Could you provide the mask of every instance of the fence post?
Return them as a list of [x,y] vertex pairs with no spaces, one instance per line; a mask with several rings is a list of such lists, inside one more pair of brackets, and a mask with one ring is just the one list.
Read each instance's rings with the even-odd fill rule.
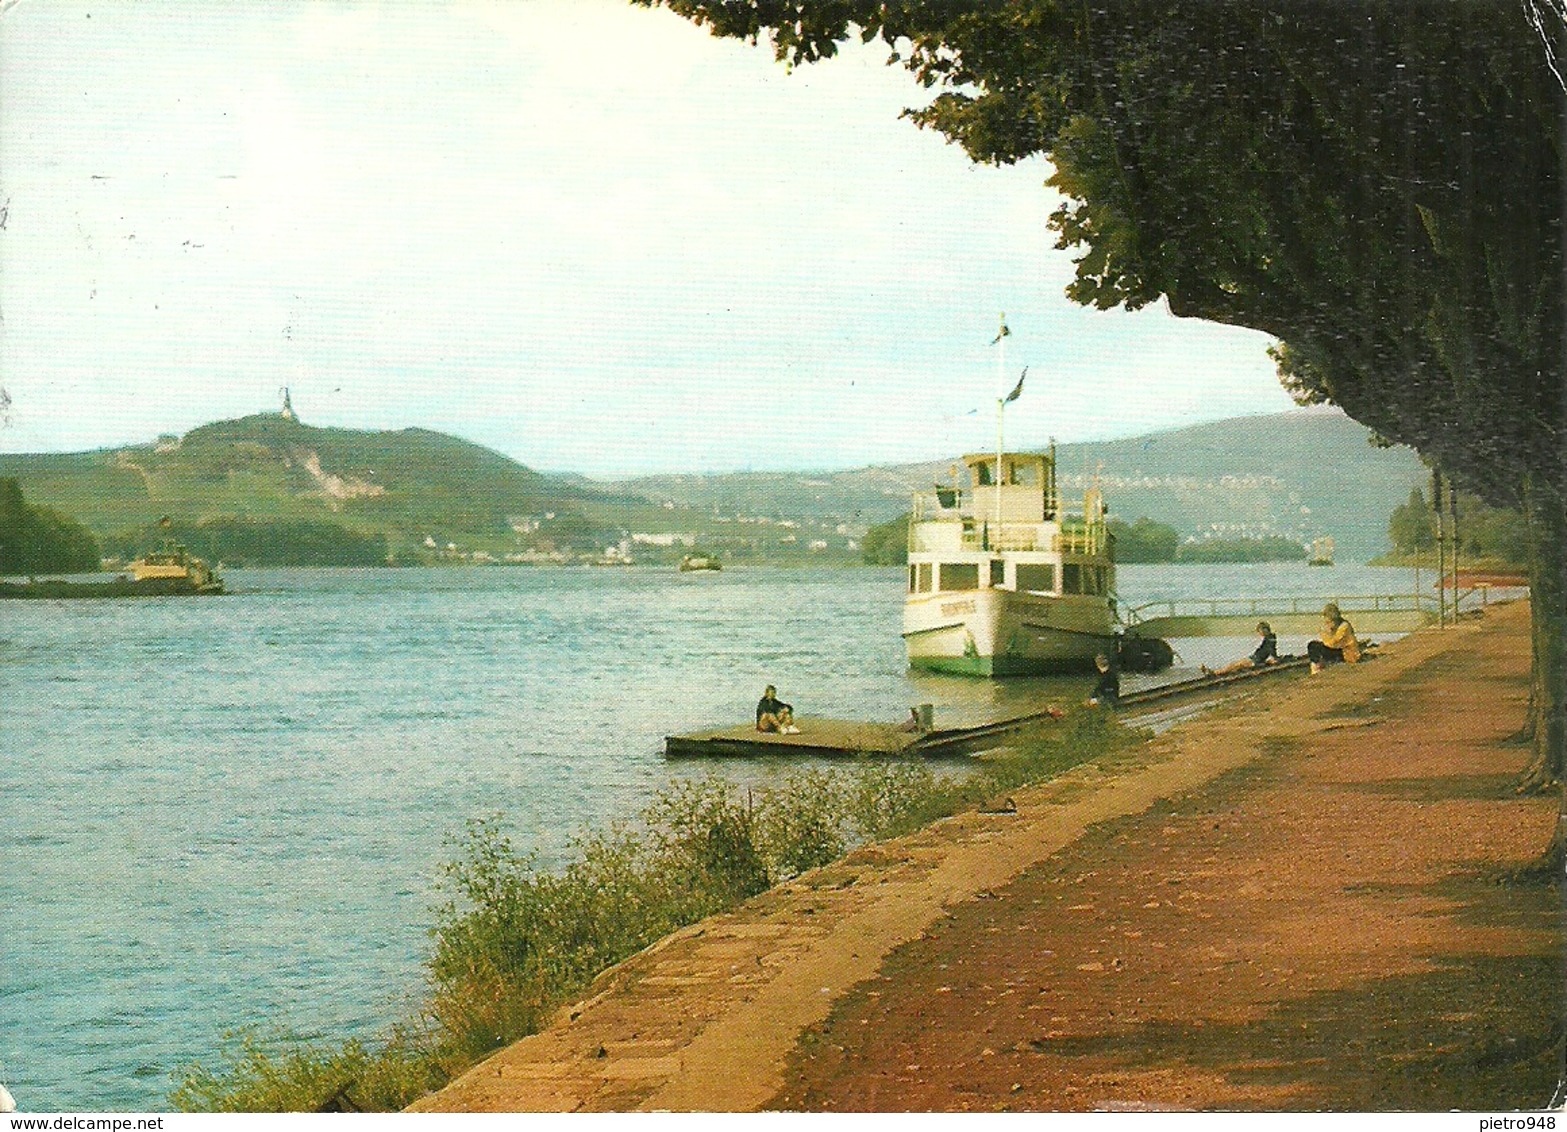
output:
[[1443,516],[1442,476],[1439,469],[1433,467],[1432,476],[1432,506],[1434,510],[1436,542],[1438,554],[1438,576],[1437,593],[1439,620],[1439,629],[1446,626],[1446,599],[1445,584],[1446,572],[1445,549],[1445,527]]

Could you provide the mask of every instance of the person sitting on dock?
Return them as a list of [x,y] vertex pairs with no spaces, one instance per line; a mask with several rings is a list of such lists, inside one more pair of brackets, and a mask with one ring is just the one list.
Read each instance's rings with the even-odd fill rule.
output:
[[1087,700],[1087,705],[1093,707],[1101,706],[1112,708],[1118,707],[1120,694],[1118,674],[1111,665],[1109,658],[1104,654],[1100,654],[1095,657],[1095,665],[1101,676]]
[[1310,670],[1313,675],[1318,674],[1326,665],[1338,662],[1355,663],[1360,660],[1361,650],[1351,625],[1343,616],[1336,603],[1329,603],[1323,609],[1323,628],[1319,637],[1307,643],[1307,654],[1311,663]]
[[1200,667],[1204,676],[1222,676],[1279,663],[1276,636],[1267,621],[1259,621],[1255,629],[1260,637],[1259,645],[1250,656],[1215,670],[1208,669],[1205,665]]
[[771,732],[787,734],[799,734],[799,728],[793,724],[792,706],[777,699],[775,686],[767,685],[762,698],[758,703],[756,713],[756,730],[762,732]]

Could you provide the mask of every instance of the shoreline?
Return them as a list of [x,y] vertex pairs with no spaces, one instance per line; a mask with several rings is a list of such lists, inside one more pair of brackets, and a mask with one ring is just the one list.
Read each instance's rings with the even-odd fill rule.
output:
[[[1378,660],[1312,677],[1263,682],[1143,745],[895,840],[874,844],[668,937],[599,976],[580,1001],[561,1010],[547,1029],[509,1046],[411,1107],[412,1111],[622,1111],[639,1109],[744,1111],[778,1107],[834,1108],[819,1086],[802,1085],[804,1046],[842,1010],[866,1004],[873,985],[878,1003],[892,1001],[884,970],[930,944],[940,923],[991,905],[998,892],[1050,868],[1106,828],[1143,822],[1171,800],[1237,781],[1277,760],[1282,750],[1325,751],[1347,738],[1357,743],[1388,724],[1379,715],[1341,711],[1346,700],[1368,705],[1412,685],[1426,693],[1443,690],[1429,665],[1482,644],[1526,640],[1527,607],[1520,602],[1453,630],[1421,632],[1384,647]],[[851,1099],[847,1107],[919,1107],[919,1092],[866,1092],[866,1074],[846,1071],[831,1083]],[[1522,821],[1543,849],[1555,814],[1553,799],[1497,799]],[[1045,1097],[1024,1087],[991,1107],[1079,1107],[1065,1091]],[[1498,671],[1511,691],[1498,720],[1517,728],[1517,672]],[[939,996],[903,1004],[904,1013],[925,1011]],[[1219,1094],[1213,1105],[1248,1107],[1245,1100]],[[971,1107],[925,1100],[934,1109]],[[1075,977],[1102,981],[1105,976],[1084,971]]]

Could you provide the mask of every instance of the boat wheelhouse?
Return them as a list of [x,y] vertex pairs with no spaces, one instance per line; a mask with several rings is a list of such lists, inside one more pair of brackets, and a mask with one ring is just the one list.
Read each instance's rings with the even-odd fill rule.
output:
[[160,593],[223,593],[223,582],[205,560],[189,554],[185,546],[166,541],[161,549],[147,553],[128,567],[131,580],[142,588]]
[[1114,562],[1103,502],[1096,485],[1088,489],[1080,512],[1068,514],[1061,508],[1054,447],[1048,454],[987,453],[963,457],[964,473],[954,471],[953,482],[916,495],[908,535],[908,568],[903,635],[912,667],[981,676],[1031,675],[1091,668],[1097,653],[1115,654]]

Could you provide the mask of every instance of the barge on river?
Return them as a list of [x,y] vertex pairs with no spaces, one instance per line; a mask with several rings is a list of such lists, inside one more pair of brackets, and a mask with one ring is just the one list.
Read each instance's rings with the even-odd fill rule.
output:
[[220,576],[201,558],[190,555],[184,546],[166,544],[163,548],[131,563],[125,572],[105,581],[77,581],[62,579],[32,579],[25,583],[0,581],[0,599],[52,599],[120,597],[191,596],[215,595],[224,593],[224,584]]

